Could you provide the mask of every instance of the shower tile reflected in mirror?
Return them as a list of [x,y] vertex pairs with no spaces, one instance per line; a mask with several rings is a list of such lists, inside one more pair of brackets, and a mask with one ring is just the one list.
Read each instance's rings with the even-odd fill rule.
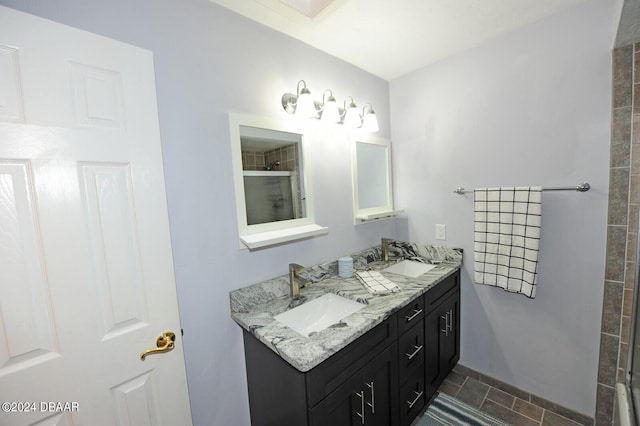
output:
[[240,126],[241,144],[247,224],[250,225],[303,218],[304,214],[303,198],[298,170],[300,170],[299,152],[300,136],[292,134],[267,134],[263,132],[259,135],[252,129],[245,126]]

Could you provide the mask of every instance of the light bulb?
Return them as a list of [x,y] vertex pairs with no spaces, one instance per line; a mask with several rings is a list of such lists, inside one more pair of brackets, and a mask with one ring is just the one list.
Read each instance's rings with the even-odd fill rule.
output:
[[363,120],[362,128],[364,131],[371,132],[376,132],[379,130],[379,126],[377,120],[377,118],[375,113],[372,109],[364,115]]
[[317,118],[317,111],[309,90],[305,87],[300,90],[300,93],[297,98],[296,109],[295,113],[296,117],[307,118]]
[[358,112],[357,107],[355,103],[351,97],[349,97],[351,100],[349,104],[345,101],[345,110],[343,124],[348,127],[353,128],[360,127],[361,123],[361,118]]
[[324,103],[321,119],[324,122],[336,123],[340,122],[340,116],[337,104],[335,98],[331,97]]

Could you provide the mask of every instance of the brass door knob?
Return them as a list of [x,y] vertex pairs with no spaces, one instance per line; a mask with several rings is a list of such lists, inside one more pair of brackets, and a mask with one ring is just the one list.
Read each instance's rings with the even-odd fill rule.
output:
[[148,349],[141,353],[140,358],[143,362],[145,360],[146,356],[151,354],[162,353],[170,351],[174,348],[176,335],[171,331],[167,331],[158,336],[156,343],[157,348]]

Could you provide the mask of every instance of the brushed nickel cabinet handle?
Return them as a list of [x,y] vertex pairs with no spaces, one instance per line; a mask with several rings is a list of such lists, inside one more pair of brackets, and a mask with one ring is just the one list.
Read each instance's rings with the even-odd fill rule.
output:
[[446,312],[444,316],[443,314],[440,318],[445,320],[445,327],[444,329],[440,329],[441,332],[445,334],[445,336],[448,336],[449,332],[449,312]]
[[405,354],[408,358],[410,360],[416,356],[423,348],[423,345],[417,346],[414,345],[413,347],[415,348],[414,352],[410,354],[409,353],[405,353]]
[[406,322],[410,322],[411,321],[421,313],[422,313],[423,310],[422,309],[416,310],[414,308],[414,313],[410,316],[405,316],[406,320]]
[[372,415],[373,414],[375,414],[375,395],[374,382],[372,381],[371,383],[367,383],[367,385],[371,390],[371,403],[367,403],[371,408]]
[[365,423],[365,406],[364,395],[364,391],[360,391],[362,392],[356,392],[356,396],[360,397],[361,403],[361,413],[356,412],[355,414],[359,417],[361,418],[361,424],[364,425]]
[[408,405],[408,408],[411,409],[418,401],[422,396],[423,395],[423,391],[419,392],[414,391],[414,392],[416,395],[415,399],[412,401],[406,401]]

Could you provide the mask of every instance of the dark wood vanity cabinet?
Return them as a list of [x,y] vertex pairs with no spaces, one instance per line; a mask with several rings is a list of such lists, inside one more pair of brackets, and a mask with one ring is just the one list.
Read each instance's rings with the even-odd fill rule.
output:
[[367,425],[401,426],[410,425],[420,413],[459,358],[459,326],[460,278],[457,271],[423,295],[317,366],[305,373],[298,371],[248,332],[243,331],[252,425],[346,426]]
[[243,331],[251,418],[252,425],[278,426],[285,425],[308,426],[377,425],[394,426],[398,424],[396,411],[398,394],[397,333],[396,316],[395,314],[308,372],[301,372],[297,370],[248,332]]

